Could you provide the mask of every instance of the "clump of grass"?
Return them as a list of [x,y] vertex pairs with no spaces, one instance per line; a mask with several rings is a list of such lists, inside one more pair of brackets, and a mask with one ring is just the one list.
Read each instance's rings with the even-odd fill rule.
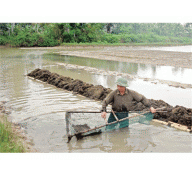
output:
[[[21,139],[19,138],[17,134],[13,132],[12,126],[10,122],[8,122],[6,118],[2,118],[1,117],[0,126],[0,153],[4,153],[8,152],[17,153],[25,152],[26,151],[23,144],[22,143]],[[3,121],[1,120],[3,119]]]

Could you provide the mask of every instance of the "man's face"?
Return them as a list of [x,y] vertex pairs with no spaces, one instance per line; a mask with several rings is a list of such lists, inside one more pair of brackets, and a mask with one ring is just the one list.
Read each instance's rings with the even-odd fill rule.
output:
[[124,92],[125,91],[125,87],[118,85],[117,86],[117,90],[118,88],[119,92]]

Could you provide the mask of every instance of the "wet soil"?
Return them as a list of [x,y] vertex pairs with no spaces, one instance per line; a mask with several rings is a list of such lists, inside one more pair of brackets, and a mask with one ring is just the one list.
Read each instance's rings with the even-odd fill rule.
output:
[[[106,96],[112,91],[112,89],[103,87],[102,85],[97,85],[89,84],[80,80],[76,79],[75,80],[69,77],[62,76],[56,73],[52,73],[48,70],[38,68],[33,71],[27,74],[29,76],[47,83],[55,86],[62,89],[74,92],[74,93],[82,95],[91,99],[93,99],[99,101],[103,101]],[[150,99],[149,100],[151,104],[154,108],[158,108],[165,107],[164,111],[167,111],[165,112],[158,112],[154,114],[154,119],[163,120],[161,121],[169,122],[173,122],[178,124],[181,125],[187,126],[187,127],[191,132],[192,126],[192,110],[191,108],[187,108],[178,105],[174,107],[170,105],[162,100],[158,100]],[[135,102],[132,103],[131,111],[146,111],[150,109],[144,105],[140,102],[139,103]]]
[[166,51],[162,51],[154,50],[156,51],[150,50],[133,50],[133,47],[119,46],[114,46],[110,47],[98,47],[93,49],[81,51],[82,50],[76,50],[70,51],[72,50],[67,50],[68,48],[63,47],[63,52],[62,47],[58,48],[61,50],[60,52],[57,52],[61,55],[65,55],[81,57],[96,58],[94,59],[110,60],[126,62],[135,63],[151,64],[155,65],[170,66],[188,68],[192,68],[192,53],[190,52],[178,52]]

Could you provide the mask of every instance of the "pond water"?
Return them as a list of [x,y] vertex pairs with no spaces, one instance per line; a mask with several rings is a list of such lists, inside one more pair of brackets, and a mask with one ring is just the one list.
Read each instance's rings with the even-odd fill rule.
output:
[[[68,69],[56,64],[59,62],[64,62],[79,65],[90,66],[106,70],[115,70],[119,72],[132,72],[129,74],[138,75],[144,71],[143,68],[151,71],[153,66],[137,65],[106,61],[101,61],[89,59],[86,63],[83,58],[79,58],[60,56],[46,55],[44,54],[51,51],[49,49],[33,50],[28,49],[24,50],[12,48],[0,48],[0,101],[8,101],[7,105],[12,107],[12,112],[8,118],[14,122],[22,125],[29,139],[33,140],[35,149],[41,152],[171,152],[191,152],[191,134],[186,132],[179,131],[175,129],[153,123],[146,125],[137,124],[133,125],[127,129],[110,132],[106,132],[96,136],[88,137],[79,141],[73,138],[70,144],[67,144],[65,116],[65,112],[70,109],[80,109],[89,106],[95,107],[99,111],[101,103],[71,93],[47,84],[34,80],[30,79],[25,75],[36,68],[44,68],[56,73],[71,77],[75,79],[80,79],[86,82],[114,89],[117,76],[106,76],[102,74],[91,73],[83,70]],[[138,79],[134,80],[129,80],[129,88],[137,91],[143,94],[148,98],[158,99],[162,99],[170,104],[175,106],[177,104],[191,108],[191,89],[185,89],[175,88],[160,84],[154,84]],[[182,71],[181,67],[177,72],[185,78],[183,74],[190,71]],[[155,75],[149,74],[150,77],[154,77],[160,70],[156,68]],[[167,137],[168,133],[172,137],[172,141]],[[57,50],[53,50],[55,53]]]
[[100,60],[88,58],[75,57],[71,56],[46,55],[45,58],[50,60],[52,61],[56,61],[83,66],[93,67],[99,69],[99,70],[110,71],[116,71],[120,73],[127,73],[138,77],[156,79],[162,80],[173,81],[188,84],[192,84],[192,69],[176,67],[168,66],[159,66],[147,64],[141,64],[125,62],[112,61],[104,60]]

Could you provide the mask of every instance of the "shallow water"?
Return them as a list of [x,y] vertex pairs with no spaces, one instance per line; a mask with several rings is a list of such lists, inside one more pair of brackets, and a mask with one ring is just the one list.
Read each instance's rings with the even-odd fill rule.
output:
[[[98,110],[100,109],[101,103],[71,93],[47,84],[34,80],[30,79],[25,75],[36,68],[44,68],[54,72],[97,85],[102,85],[105,87],[115,88],[114,82],[118,76],[106,76],[102,74],[96,74],[81,70],[71,69],[67,69],[55,63],[63,62],[63,58],[57,57],[53,58],[47,55],[42,55],[49,50],[27,50],[4,48],[0,48],[0,100],[8,101],[7,104],[11,106],[13,110],[9,117],[14,123],[20,123],[27,134],[28,138],[32,140],[36,149],[41,152],[192,152],[191,146],[192,142],[190,133],[175,130],[175,129],[153,123],[150,125],[136,124],[129,127],[129,129],[122,129],[104,133],[91,137],[87,137],[78,141],[74,137],[69,145],[67,144],[65,116],[65,112],[70,109],[80,109],[91,106]],[[179,104],[190,108],[192,104],[191,97],[191,89],[185,89],[175,88],[160,84],[154,84],[137,79],[135,80],[129,80],[130,88],[144,94],[147,98],[162,99],[170,104],[174,105]],[[130,66],[133,74],[138,74],[140,70],[138,65],[138,69],[132,64],[125,66],[124,63],[117,65],[112,62],[99,62],[95,60],[89,59],[87,63],[81,58],[74,59],[67,57],[65,62],[73,63],[78,65],[91,66],[95,63],[95,67],[112,70],[119,68],[118,71],[123,72],[127,71]]]
[[87,58],[76,57],[70,56],[66,56],[48,55],[44,57],[52,61],[56,61],[63,62],[68,64],[72,64],[97,68],[97,69],[107,71],[116,71],[120,73],[127,73],[138,77],[155,79],[172,81],[189,84],[192,84],[192,69],[184,68],[169,66],[159,66],[147,64],[141,64],[125,62],[114,61],[102,60]]

